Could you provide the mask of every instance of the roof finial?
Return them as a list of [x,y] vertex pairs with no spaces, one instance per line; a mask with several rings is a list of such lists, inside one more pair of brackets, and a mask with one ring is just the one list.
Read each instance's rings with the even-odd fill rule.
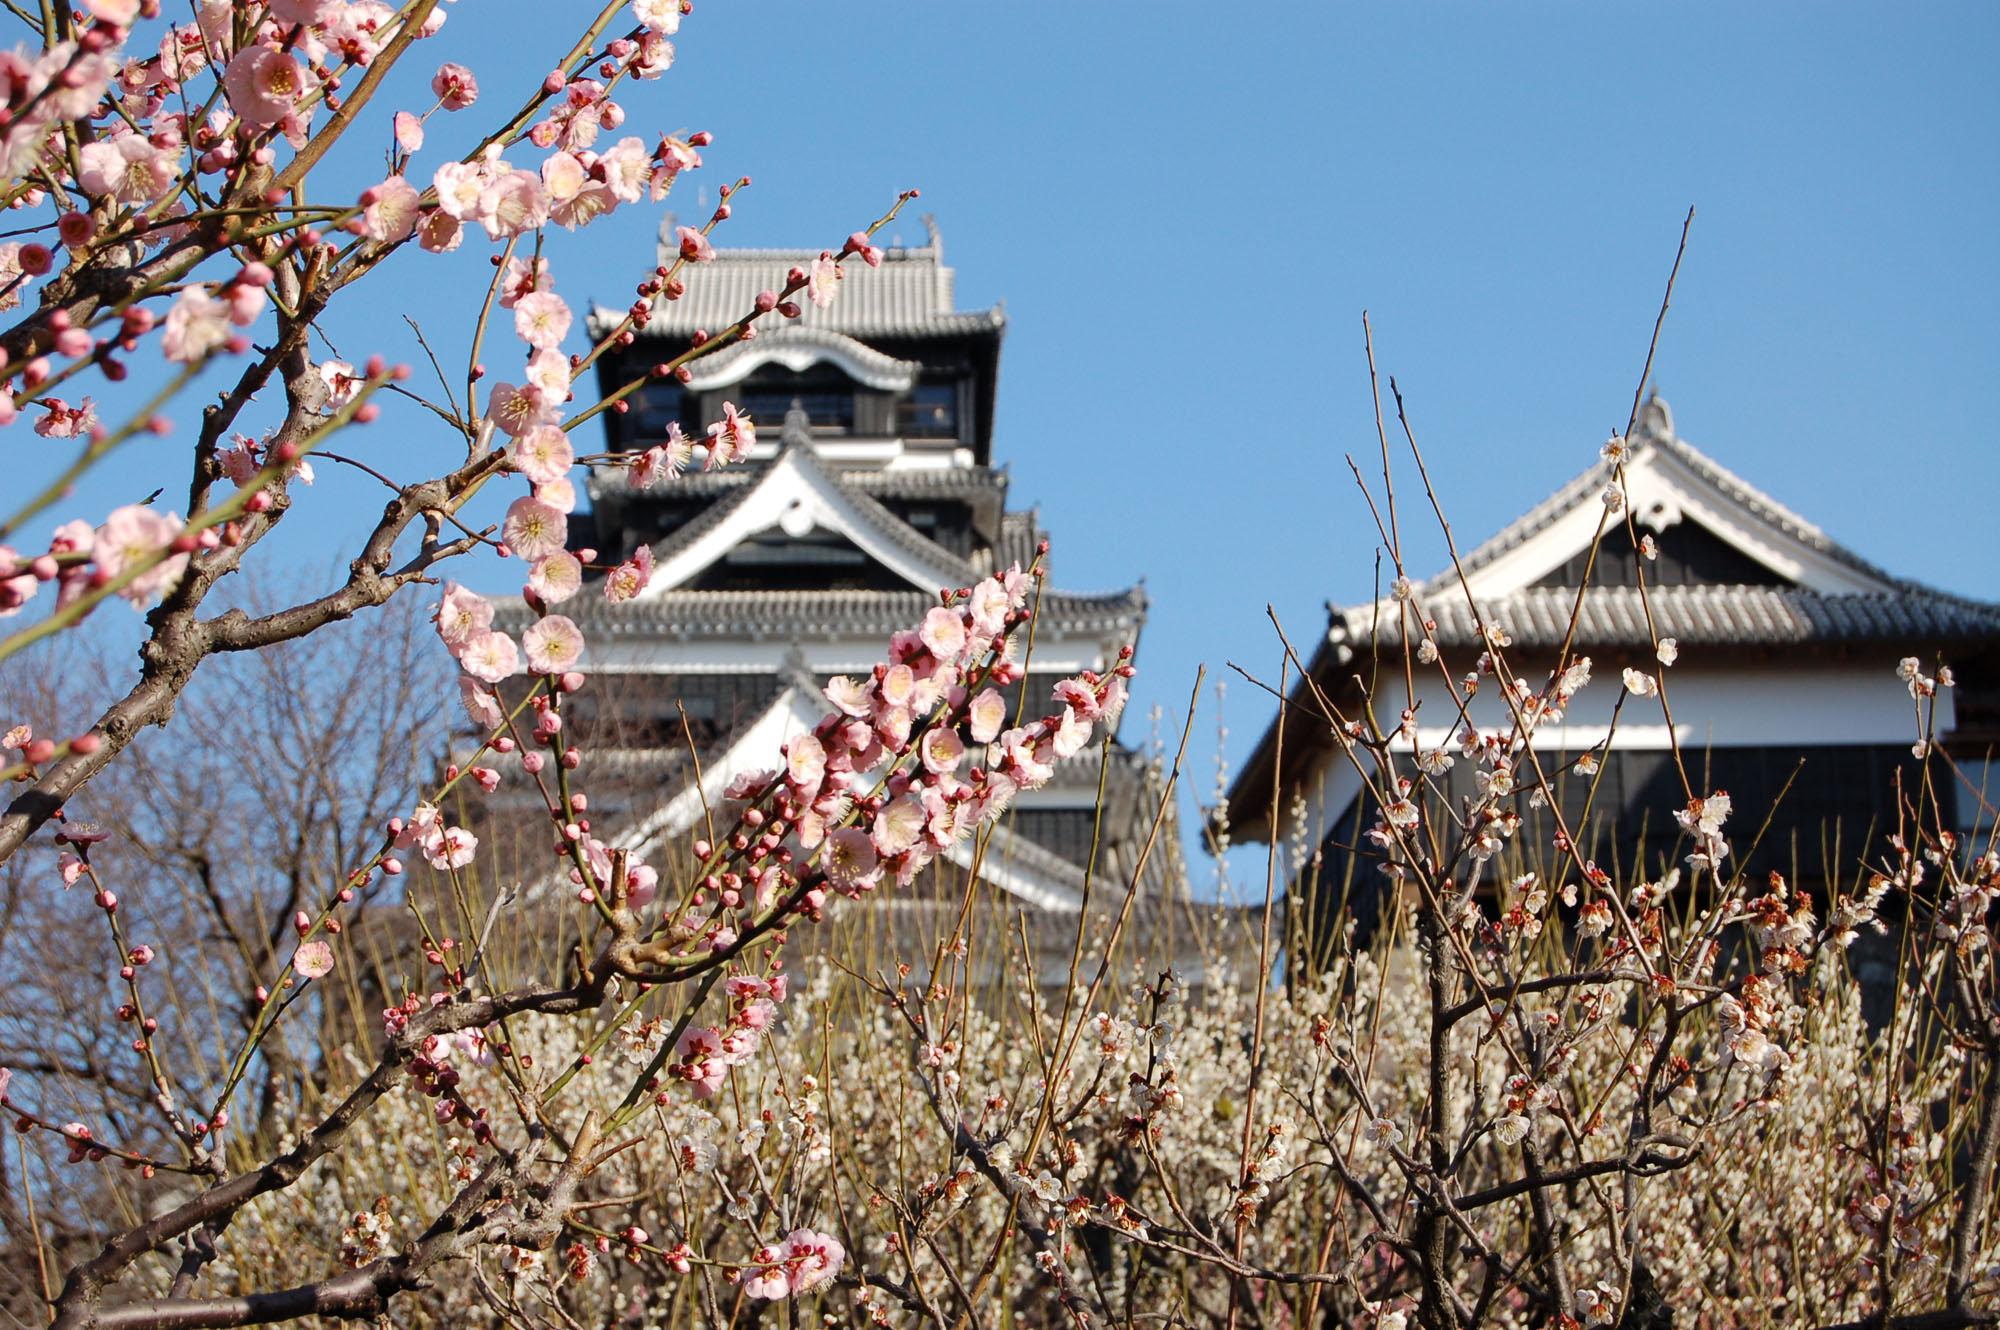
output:
[[1675,439],[1673,416],[1669,406],[1658,394],[1656,390],[1649,389],[1647,397],[1641,411],[1638,432],[1642,436],[1664,441]]
[[922,215],[921,219],[926,229],[929,248],[931,249],[933,262],[941,264],[943,260],[941,235],[934,214],[927,212]]

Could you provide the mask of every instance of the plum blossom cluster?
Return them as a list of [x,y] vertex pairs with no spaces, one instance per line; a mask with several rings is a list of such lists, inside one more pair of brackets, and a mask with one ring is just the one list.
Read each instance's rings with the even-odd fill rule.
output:
[[[778,824],[794,830],[801,849],[816,853],[826,888],[855,897],[888,880],[905,886],[933,860],[1005,810],[1018,792],[1046,784],[1056,764],[1087,747],[1097,726],[1114,722],[1125,701],[1130,652],[1105,676],[1088,671],[1054,685],[1054,710],[1024,725],[1010,726],[1006,688],[1023,678],[1012,632],[1025,622],[1032,575],[1014,567],[929,610],[922,624],[891,639],[889,658],[864,679],[836,676],[823,690],[833,709],[810,731],[787,741],[783,770],[740,775],[729,791],[732,797],[770,806]],[[817,889],[806,894],[805,907],[816,911],[824,898]]]
[[116,585],[116,593],[138,607],[149,604],[177,584],[195,550],[218,547],[223,535],[210,527],[196,533],[184,533],[182,520],[175,514],[136,504],[118,507],[96,529],[77,519],[56,529],[46,553],[27,560],[8,547],[0,546],[0,617],[20,612],[46,582],[55,584],[58,607],[68,607],[87,592]]
[[846,1260],[845,1247],[833,1236],[802,1228],[791,1232],[776,1244],[758,1249],[750,1267],[741,1277],[745,1295],[755,1299],[775,1300],[809,1293],[837,1275]]
[[[254,6],[199,0],[188,20],[141,33],[140,22],[162,16],[158,0],[90,0],[47,35],[40,52],[0,52],[0,152],[19,187],[9,197],[15,211],[50,209],[53,245],[33,240],[0,244],[0,308],[20,308],[39,282],[130,283],[132,299],[81,309],[58,303],[30,318],[0,357],[0,427],[35,406],[38,434],[89,441],[88,465],[134,430],[168,431],[162,414],[117,429],[99,420],[95,399],[58,396],[59,385],[95,370],[114,382],[127,377],[126,357],[154,338],[163,360],[192,372],[215,357],[250,352],[278,280],[354,279],[407,240],[437,252],[457,248],[468,225],[501,242],[553,221],[573,228],[626,204],[662,198],[680,172],[698,166],[707,134],[598,143],[627,119],[612,92],[623,79],[654,79],[671,66],[684,0],[643,0],[631,7],[628,31],[605,41],[590,63],[543,79],[531,113],[462,158],[436,165],[413,183],[410,159],[424,148],[426,121],[477,104],[480,80],[463,64],[444,62],[430,81],[433,104],[393,113],[392,174],[346,205],[287,202],[294,176],[351,127],[334,118],[352,81],[442,30],[450,10],[441,2],[400,8],[374,0],[274,0]],[[21,610],[41,583],[59,582],[58,612],[69,608],[86,578],[114,578],[138,554],[149,564],[117,590],[142,605],[173,584],[195,546],[153,559],[179,532],[174,518],[132,505],[97,523],[64,522],[41,557],[0,546],[0,615]],[[569,311],[552,292],[513,281],[503,307],[517,310],[517,328],[538,352],[528,387],[558,405],[569,396],[570,362],[554,349],[568,329]],[[544,433],[520,451],[547,502],[560,497],[562,461]],[[362,380],[343,361],[321,364],[324,410],[348,409]],[[545,403],[514,389],[494,394],[492,419],[541,428]],[[240,447],[222,450],[223,473],[243,485],[255,453]],[[228,525],[188,537],[207,549],[234,541]],[[212,257],[230,261],[226,276],[205,278],[193,270]],[[525,167],[508,162],[508,143],[542,154]],[[315,148],[288,168],[281,149],[301,149]],[[285,188],[252,187],[282,172]]]
[[780,973],[768,979],[747,975],[731,977],[724,986],[729,1000],[727,1023],[721,1027],[700,1026],[687,1029],[677,1039],[668,1073],[676,1079],[688,1083],[696,1098],[708,1098],[719,1091],[730,1069],[751,1060],[766,1032],[771,1029],[788,990],[788,977]]

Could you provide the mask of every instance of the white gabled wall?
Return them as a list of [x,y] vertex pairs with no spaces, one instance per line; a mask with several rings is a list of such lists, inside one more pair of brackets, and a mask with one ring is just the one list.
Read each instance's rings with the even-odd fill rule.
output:
[[817,466],[806,461],[799,447],[786,447],[753,488],[718,524],[661,563],[638,601],[652,601],[685,584],[738,545],[776,526],[797,537],[819,528],[838,532],[917,589],[934,593],[939,587],[961,585],[967,570],[942,556],[927,559],[883,531]]
[[[1705,668],[1684,656],[1681,664],[1649,672],[1665,675],[1674,736],[1689,757],[1711,747],[1862,745],[1910,745],[1921,735],[1915,706],[1887,658],[1879,666],[1774,664],[1762,669],[1739,666]],[[1562,725],[1539,727],[1532,742],[1539,752],[1579,753],[1604,741],[1620,687],[1620,668],[1599,662],[1591,683],[1577,695]],[[1348,755],[1334,747],[1302,786],[1308,825],[1323,834],[1362,790],[1361,780]],[[1656,751],[1669,748],[1668,728],[1659,698],[1627,697],[1612,743],[1613,750]],[[1419,681],[1417,748],[1452,750],[1459,727],[1457,708],[1440,681]],[[1510,727],[1508,712],[1489,678],[1467,712],[1482,731]],[[1377,717],[1385,729],[1393,725],[1407,698],[1398,680],[1378,699]],[[1298,713],[1287,719],[1287,739],[1317,743],[1323,736],[1313,731],[1320,723]],[[1942,736],[1954,725],[1951,693],[1940,692],[1934,728]],[[1291,826],[1291,808],[1280,809],[1280,830]],[[1545,678],[1529,677],[1528,684],[1539,688]]]

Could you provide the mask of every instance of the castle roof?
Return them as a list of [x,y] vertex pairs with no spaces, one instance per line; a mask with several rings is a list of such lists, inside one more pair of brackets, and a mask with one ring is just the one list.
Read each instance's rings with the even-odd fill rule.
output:
[[[1329,609],[1328,629],[1286,705],[1315,715],[1314,688],[1332,694],[1358,670],[1357,656],[1393,647],[1428,636],[1443,650],[1483,651],[1489,630],[1501,631],[1515,652],[1552,652],[1564,646],[1649,657],[1658,639],[1742,651],[1862,648],[1896,656],[2000,644],[2000,605],[1961,597],[1887,572],[1678,436],[1667,403],[1653,396],[1645,404],[1623,460],[1625,494],[1634,526],[1649,533],[1692,532],[1739,571],[1734,575],[1672,585],[1649,573],[1645,586],[1592,584],[1580,592],[1575,571],[1604,528],[1604,550],[1625,533],[1623,513],[1607,518],[1603,495],[1614,474],[1608,464],[1589,468],[1433,578],[1413,588],[1407,603],[1391,599]],[[1229,792],[1244,827],[1257,831],[1267,822],[1277,761],[1277,723],[1272,721]],[[1324,723],[1292,726],[1283,749],[1286,771],[1302,770],[1332,743]]]
[[[942,246],[934,226],[928,225],[930,236],[927,245],[884,248],[880,266],[871,267],[857,260],[845,262],[836,300],[826,309],[807,303],[793,327],[863,338],[892,337],[920,338],[999,334],[1006,322],[1003,306],[968,311],[955,308],[955,271],[942,263]],[[658,336],[687,337],[697,330],[718,331],[750,311],[759,292],[781,290],[791,267],[808,268],[821,252],[817,249],[716,249],[713,260],[683,265],[680,276],[687,290],[677,301],[658,300],[645,331]],[[609,327],[624,316],[624,310],[593,309],[593,328]],[[661,264],[671,263],[675,257],[671,225],[662,227]]]
[[[786,642],[815,637],[878,637],[886,643],[889,634],[914,626],[937,601],[936,594],[913,591],[817,590],[723,591],[676,590],[640,601],[617,604],[588,593],[564,604],[563,610],[593,639],[633,636],[679,641],[707,639]],[[1134,588],[1102,594],[1044,591],[1039,604],[1039,619],[1044,631],[1136,634],[1148,604],[1143,589]]]

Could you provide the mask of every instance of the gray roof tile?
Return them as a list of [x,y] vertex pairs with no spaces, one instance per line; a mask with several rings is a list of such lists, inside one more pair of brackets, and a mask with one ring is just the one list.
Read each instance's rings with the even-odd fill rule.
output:
[[[847,261],[834,303],[825,310],[806,302],[798,325],[860,336],[934,336],[997,331],[1005,326],[1003,308],[961,312],[954,306],[954,270],[943,265],[936,242],[927,246],[885,249],[882,266],[872,269],[857,259]],[[646,331],[657,335],[685,336],[700,328],[716,333],[750,311],[759,292],[782,289],[789,268],[810,266],[820,250],[717,249],[713,260],[680,269],[687,291],[678,301],[658,301]],[[593,320],[607,316],[615,323],[623,311],[595,310]]]
[[[1948,641],[2000,642],[2000,607],[1928,590],[1909,590],[1895,594],[1825,594],[1798,587],[1732,586],[1657,586],[1646,590],[1659,633],[1689,645],[1783,645],[1817,643],[1915,644]],[[1507,631],[1516,649],[1552,648],[1562,643],[1578,599],[1574,588],[1529,587],[1483,603],[1485,621]],[[1638,588],[1597,586],[1583,596],[1576,641],[1578,645],[1650,648],[1652,640]],[[1443,593],[1422,602],[1437,624],[1434,639],[1443,647],[1466,647],[1479,644],[1475,616],[1461,594]],[[1342,614],[1337,625],[1349,640],[1398,639],[1401,631],[1391,614],[1375,622],[1370,606]]]
[[[564,612],[589,635],[762,640],[773,639],[806,640],[835,635],[887,635],[916,624],[937,599],[920,591],[672,591],[651,599],[620,603],[608,602],[592,588],[562,606]],[[1136,630],[1147,606],[1144,591],[1135,588],[1106,594],[1045,591],[1041,601],[1042,621],[1051,628],[1072,631]],[[518,627],[526,622],[526,611],[517,600],[498,604],[503,627]]]

